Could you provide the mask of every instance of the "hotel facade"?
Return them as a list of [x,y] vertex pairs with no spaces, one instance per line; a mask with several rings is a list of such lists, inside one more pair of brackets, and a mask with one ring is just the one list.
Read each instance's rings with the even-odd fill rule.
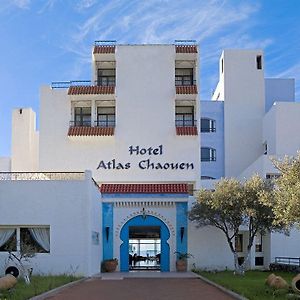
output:
[[[0,158],[0,272],[8,267],[6,245],[13,245],[15,251],[19,250],[25,240],[33,244],[38,254],[31,261],[34,273],[74,273],[88,275],[99,273],[102,260],[118,258],[118,271],[147,270],[175,271],[176,252],[193,254],[188,267],[216,269],[233,268],[233,259],[223,234],[213,227],[196,228],[188,219],[188,212],[195,199],[193,195],[202,187],[210,189],[222,177],[235,177],[242,180],[256,173],[268,179],[278,175],[270,160],[270,156],[295,155],[300,148],[299,125],[300,104],[295,102],[295,84],[293,79],[270,79],[264,77],[264,58],[261,50],[224,50],[219,61],[219,82],[210,101],[199,100],[200,88],[198,46],[192,43],[179,43],[164,45],[124,45],[96,42],[92,52],[92,76],[90,81],[53,82],[51,86],[42,86],[40,96],[39,131],[36,130],[36,114],[29,108],[18,108],[13,111],[12,124],[12,149],[10,158]],[[251,267],[266,267],[278,256],[298,256],[300,248],[300,234],[294,230],[289,237],[276,233],[257,237],[251,255]],[[242,228],[238,239],[241,261],[246,249],[247,231]]]

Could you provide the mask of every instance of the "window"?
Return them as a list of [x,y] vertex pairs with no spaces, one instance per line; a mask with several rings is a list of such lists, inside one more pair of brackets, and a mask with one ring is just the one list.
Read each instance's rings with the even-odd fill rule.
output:
[[266,141],[263,145],[264,149],[264,155],[267,155],[268,151],[268,146]]
[[221,64],[221,69],[223,75],[224,69],[224,61],[222,57]]
[[75,107],[74,112],[75,112],[74,125],[77,126],[91,126],[91,107]]
[[0,228],[0,252],[12,250],[10,251],[16,251],[17,249],[17,240],[16,229],[14,228]]
[[201,118],[201,132],[215,132],[216,130],[216,121],[212,119],[206,118]]
[[241,265],[244,263],[244,257],[238,257],[238,264]]
[[188,86],[193,85],[193,69],[191,68],[176,68],[175,71],[175,85],[178,86]]
[[28,252],[28,251],[32,252],[32,249],[36,253],[50,253],[50,227],[19,227],[17,228],[0,228],[0,251],[21,251]]
[[102,127],[115,127],[115,107],[98,107],[97,110],[97,126]]
[[115,86],[115,69],[98,69],[98,86]]
[[243,252],[243,234],[238,234],[235,238],[235,248],[237,252]]
[[256,58],[257,69],[261,70],[262,68],[262,56],[261,55],[257,55]]
[[201,148],[201,161],[216,161],[216,150],[214,148],[202,147]]
[[263,266],[264,264],[264,257],[255,257],[255,266]]
[[201,176],[201,180],[211,180],[216,179],[216,178],[209,176]]
[[50,250],[50,243],[49,228],[20,228],[20,247],[22,251],[25,247],[29,247],[34,250],[35,253],[48,253]]
[[261,234],[257,234],[255,237],[255,251],[258,252],[262,252],[262,236]]
[[278,174],[275,174],[267,173],[266,175],[266,179],[273,180],[277,179],[282,175]]
[[192,106],[176,106],[175,109],[175,125],[178,127],[183,127],[194,126],[195,122],[194,117],[194,107]]

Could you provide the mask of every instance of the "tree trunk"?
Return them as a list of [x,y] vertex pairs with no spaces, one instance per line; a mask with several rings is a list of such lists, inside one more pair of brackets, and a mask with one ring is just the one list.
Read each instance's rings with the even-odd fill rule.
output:
[[242,269],[243,274],[244,274],[249,265],[250,261],[250,250],[247,250],[247,251],[244,261],[240,267],[241,271]]
[[25,281],[26,284],[29,285],[31,284],[30,277],[30,273],[28,269],[20,262],[19,263],[20,267],[22,271],[23,277]]
[[244,275],[244,269],[243,271],[242,266],[239,265],[238,259],[238,255],[236,251],[233,252],[234,258],[234,263],[235,269],[234,274],[237,275]]

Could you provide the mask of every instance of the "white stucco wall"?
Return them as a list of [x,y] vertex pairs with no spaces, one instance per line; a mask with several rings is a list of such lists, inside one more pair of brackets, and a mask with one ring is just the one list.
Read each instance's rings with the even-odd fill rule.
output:
[[233,256],[231,253],[224,234],[219,230],[210,226],[200,228],[196,228],[193,223],[189,223],[188,235],[189,237],[188,252],[192,254],[194,257],[188,260],[189,268],[193,268],[194,266],[197,268],[211,270],[217,270],[234,269],[234,263]]
[[36,130],[36,115],[34,111],[30,108],[20,108],[13,110],[12,119],[12,129],[11,166],[11,171],[37,171],[38,169],[39,138],[39,134]]
[[257,174],[263,178],[265,178],[266,174],[278,174],[279,172],[274,166],[272,162],[273,157],[274,159],[279,158],[276,156],[262,155],[239,175],[238,178],[241,180],[247,179],[256,174]]
[[11,158],[9,157],[0,157],[0,172],[10,172],[11,170]]
[[295,100],[295,79],[289,78],[266,78],[265,81],[265,109],[266,113],[272,106],[274,102],[294,102]]
[[237,176],[263,153],[262,140],[262,121],[265,109],[264,72],[264,62],[262,62],[262,70],[257,69],[256,62],[257,55],[263,55],[261,50],[224,50],[224,121],[225,151],[225,176]]
[[[97,188],[93,186],[89,175],[87,175],[85,180],[75,180],[69,181],[65,180],[57,181],[48,180],[38,181],[0,181],[0,201],[1,205],[0,214],[1,226],[18,226],[29,227],[35,225],[39,225],[50,226],[50,253],[39,253],[32,260],[33,269],[34,273],[50,273],[55,274],[76,272],[76,274],[89,275],[94,274],[100,271],[101,247],[101,236],[99,245],[92,244],[92,230],[101,233],[101,208],[99,200],[97,197]],[[3,273],[4,262],[7,257],[7,253],[1,251],[0,256],[0,261],[1,273]]]
[[271,236],[271,262],[274,262],[276,256],[291,257],[300,257],[299,253],[300,253],[300,230],[295,228],[291,230],[290,235],[286,235],[282,233],[272,233]]
[[[115,55],[116,61],[116,122],[115,135],[111,137],[80,137],[76,139],[69,139],[67,134],[71,117],[71,101],[66,90],[52,90],[48,87],[42,87],[41,91],[40,136],[40,150],[39,161],[41,170],[64,170],[69,171],[91,169],[96,180],[103,182],[196,182],[196,186],[200,178],[199,136],[177,136],[175,125],[175,50],[174,45],[157,45],[143,46],[117,46]],[[183,170],[179,169],[175,170],[142,170],[137,166],[140,160],[151,159],[151,162],[170,163],[193,163],[194,169]],[[130,145],[143,148],[163,146],[162,155],[129,155],[129,149]],[[130,162],[132,167],[127,170],[97,169],[101,160],[107,162],[113,159],[122,164]],[[98,100],[97,96],[81,95],[85,102]],[[106,99],[102,94],[99,99]]]

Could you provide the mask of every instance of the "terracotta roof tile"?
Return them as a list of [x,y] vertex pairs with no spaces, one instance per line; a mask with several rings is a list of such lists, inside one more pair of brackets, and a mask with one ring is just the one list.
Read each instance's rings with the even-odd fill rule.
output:
[[115,46],[107,45],[97,45],[95,46],[94,47],[93,54],[106,54],[115,53]]
[[176,48],[176,53],[198,53],[197,48],[197,46],[195,45],[177,45],[175,46]]
[[89,127],[85,126],[79,127],[81,126],[77,126],[73,127],[70,127],[68,132],[68,136],[113,136],[114,134],[114,128],[112,127]]
[[189,86],[176,86],[176,94],[198,94],[197,90],[197,86],[195,85],[191,85]]
[[189,127],[176,127],[176,134],[179,135],[198,135],[198,131],[196,126],[191,126]]
[[89,94],[114,94],[115,87],[113,86],[71,86],[68,91],[68,95],[72,95]]
[[163,193],[172,194],[188,194],[188,185],[186,184],[102,184],[100,188],[100,192],[102,193],[106,193],[110,194],[115,193],[138,193],[159,194],[165,194]]

